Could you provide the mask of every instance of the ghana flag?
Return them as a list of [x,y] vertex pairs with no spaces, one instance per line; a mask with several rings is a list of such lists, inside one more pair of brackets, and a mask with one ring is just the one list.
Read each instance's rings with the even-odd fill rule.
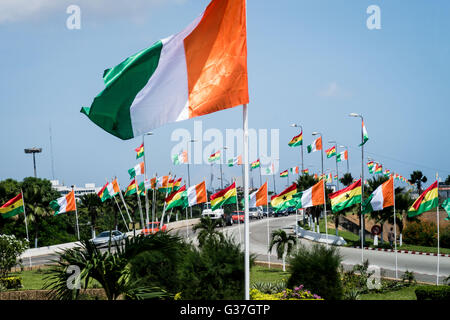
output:
[[328,158],[330,158],[336,155],[336,146],[334,146],[326,150],[327,159]]
[[426,211],[430,210],[438,206],[438,182],[436,181],[426,189],[413,204],[408,211],[408,217],[413,217],[421,214]]
[[290,142],[289,141],[288,146],[293,147],[299,146],[302,145],[303,137],[302,131],[300,134],[292,138]]
[[173,192],[165,199],[166,205],[166,211],[175,207],[179,207],[186,208],[188,205],[188,199],[186,190],[186,186],[185,185],[178,190]]
[[23,202],[22,193],[11,199],[2,206],[0,208],[0,213],[2,216],[2,218],[9,218],[24,212],[23,209]]
[[221,207],[226,204],[236,203],[237,201],[237,195],[235,183],[234,181],[230,186],[212,195],[211,195],[210,199],[211,205],[211,210],[215,210]]
[[349,207],[354,204],[361,203],[361,178],[346,188],[331,194],[328,196],[331,200],[332,211],[337,212]]

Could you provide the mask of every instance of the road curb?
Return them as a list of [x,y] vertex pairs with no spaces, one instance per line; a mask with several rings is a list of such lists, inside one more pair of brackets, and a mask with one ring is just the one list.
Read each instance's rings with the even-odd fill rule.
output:
[[[397,250],[398,253],[411,254],[418,255],[437,256],[439,255],[436,253],[425,252],[406,250]],[[380,251],[389,252],[395,252],[395,250],[394,249],[378,248],[364,247],[364,250]],[[439,254],[440,257],[450,257],[450,254]],[[355,247],[352,248],[354,248],[361,249],[360,245]]]

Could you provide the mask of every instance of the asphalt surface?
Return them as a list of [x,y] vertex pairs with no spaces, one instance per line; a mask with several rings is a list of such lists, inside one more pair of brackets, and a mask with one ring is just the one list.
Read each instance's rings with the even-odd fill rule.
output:
[[[295,224],[295,215],[276,218],[266,218],[259,220],[250,220],[250,252],[256,255],[256,260],[274,263],[281,263],[281,260],[277,259],[275,249],[271,255],[268,251],[269,236],[272,231],[276,229],[283,229],[289,233],[293,233],[293,227]],[[362,263],[362,259],[368,259],[370,265],[380,268],[381,275],[388,277],[395,278],[395,253],[382,251],[364,250],[362,255],[362,249],[339,247],[339,251],[343,258],[343,265],[345,269],[350,269],[353,265]],[[413,271],[417,281],[436,283],[437,265],[437,256],[416,255],[405,253],[397,253],[397,263],[398,267],[397,272],[399,277],[406,271]],[[57,254],[48,254],[24,259],[22,263],[26,266],[46,265],[52,262],[50,261],[58,258]],[[244,225],[236,225],[221,228],[224,233],[233,236],[236,242],[240,242],[243,249],[244,245]],[[439,257],[439,283],[442,283],[444,279],[450,275],[450,257]],[[191,227],[186,228],[181,228],[170,232],[175,233],[182,237],[186,237],[196,243],[195,235]],[[300,238],[298,243],[307,246],[312,246],[315,242]]]

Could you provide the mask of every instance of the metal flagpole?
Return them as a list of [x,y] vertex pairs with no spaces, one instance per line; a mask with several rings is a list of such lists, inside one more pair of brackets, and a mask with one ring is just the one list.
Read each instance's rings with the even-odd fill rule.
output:
[[393,205],[394,211],[394,241],[395,259],[395,276],[397,280],[398,278],[398,266],[397,247],[397,243],[396,224],[396,211],[395,192],[395,184],[393,181],[393,197],[394,207]]
[[439,231],[440,233],[439,226],[439,186],[438,173],[436,173],[437,188],[438,190],[437,191],[438,197],[437,202],[437,270],[436,281],[436,285],[439,285],[439,265],[440,247],[440,242],[439,238],[440,236]]
[[[30,243],[29,239],[29,235],[27,222],[27,218],[26,214],[24,198],[23,194],[23,190],[21,188],[21,193],[23,205],[24,217],[25,226],[26,230],[26,234],[28,243]],[[32,267],[31,258],[31,256],[29,256],[29,260],[30,268]]]
[[[79,228],[78,221],[77,206],[76,202],[75,193],[74,195],[75,210],[76,216],[76,220],[77,232],[78,240],[80,240]],[[72,185],[72,192],[74,193],[74,189]]]
[[248,182],[249,178],[248,157],[248,115],[247,104],[243,104],[243,144],[244,150],[243,154],[244,170],[244,222],[245,262],[245,300],[250,300],[249,292],[250,290],[250,252],[249,243],[250,245],[249,236],[249,193]]

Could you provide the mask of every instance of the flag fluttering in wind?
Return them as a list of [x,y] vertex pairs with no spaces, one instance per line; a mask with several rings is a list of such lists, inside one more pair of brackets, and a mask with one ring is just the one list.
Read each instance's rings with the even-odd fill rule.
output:
[[303,133],[301,132],[300,134],[292,138],[290,142],[287,144],[291,147],[294,147],[302,145],[303,139]]
[[76,207],[74,191],[73,190],[64,196],[50,202],[49,205],[54,211],[54,215],[57,215],[63,213],[67,213],[76,211]]
[[286,170],[280,173],[280,177],[288,177],[288,170]]
[[276,210],[280,210],[285,202],[286,202],[292,199],[293,195],[297,193],[297,185],[298,184],[294,183],[289,187],[284,190],[284,191],[277,195],[272,196],[271,199],[271,206]]
[[367,130],[364,124],[364,121],[362,121],[362,125],[363,137],[363,142],[358,146],[363,146],[369,139],[368,135]]
[[14,216],[24,212],[23,206],[23,202],[22,193],[21,193],[16,196],[5,203],[5,204],[0,207],[0,213],[3,219],[4,218],[10,218]]
[[142,175],[144,174],[145,170],[144,162],[141,162],[133,168],[129,169],[128,172],[130,176],[130,179],[134,178],[135,176]]
[[166,210],[173,209],[171,208],[178,207],[182,207],[183,209],[187,207],[188,205],[188,200],[187,196],[186,187],[185,185],[178,190],[173,192],[165,199],[166,205]]
[[312,144],[308,145],[307,148],[308,153],[309,153],[322,150],[322,137],[320,137],[315,140],[314,140]]
[[336,146],[332,146],[332,147],[326,150],[327,159],[328,158],[330,158],[336,155]]
[[189,206],[192,206],[198,204],[207,202],[207,194],[205,181],[202,182],[202,183],[189,187],[187,191],[188,203]]
[[421,214],[426,211],[430,210],[438,206],[438,181],[436,181],[428,187],[416,200],[413,204],[408,211],[408,217],[413,217]]
[[336,161],[339,162],[344,161],[348,161],[348,150],[346,150],[342,152],[337,155]]
[[173,164],[176,165],[186,163],[188,163],[188,155],[186,149],[178,154],[173,155],[172,160],[173,160]]
[[167,123],[180,121],[208,114],[247,103],[249,102],[247,64],[246,17],[245,0],[213,0],[202,14],[178,34],[166,38],[128,58],[117,66],[104,72],[105,89],[96,96],[91,106],[80,109],[89,119],[109,133],[123,139],[129,139],[143,134]]
[[341,190],[336,192],[329,195],[331,201],[332,211],[337,212],[349,207],[357,203],[361,203],[361,196],[362,192],[361,185],[361,178],[349,186]]
[[268,202],[268,197],[267,182],[265,182],[258,190],[249,195],[249,207],[267,206]]
[[255,169],[259,167],[260,167],[260,160],[258,159],[253,162],[251,162],[251,170]]
[[375,211],[380,211],[386,208],[394,205],[394,180],[395,179],[391,178],[379,186],[378,187],[363,204],[363,214],[369,213]]
[[242,157],[240,154],[239,156],[232,158],[228,160],[228,166],[231,167],[235,165],[242,165]]
[[211,203],[211,210],[215,210],[223,206],[223,205],[235,203],[237,202],[237,192],[235,184],[235,182],[233,182],[230,186],[212,195],[211,195],[210,199]]
[[135,150],[137,154],[136,157],[136,159],[138,159],[144,156],[144,144],[140,144],[142,145],[135,149]]

